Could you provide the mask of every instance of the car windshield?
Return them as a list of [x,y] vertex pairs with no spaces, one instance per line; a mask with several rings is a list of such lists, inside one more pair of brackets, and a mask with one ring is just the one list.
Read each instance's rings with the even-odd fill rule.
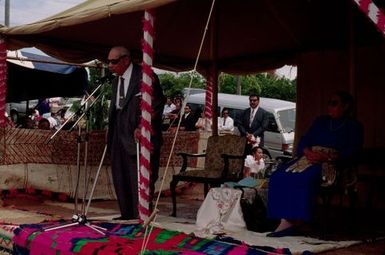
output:
[[289,133],[294,132],[295,126],[296,113],[296,109],[294,107],[293,109],[289,109],[278,111],[279,120],[280,120],[283,131]]

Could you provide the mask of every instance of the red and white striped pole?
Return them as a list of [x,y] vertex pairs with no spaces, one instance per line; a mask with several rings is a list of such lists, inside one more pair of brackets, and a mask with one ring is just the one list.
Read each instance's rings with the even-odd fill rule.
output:
[[374,23],[381,33],[385,36],[385,16],[383,12],[383,10],[379,9],[373,1],[374,0],[354,0],[354,1],[360,8],[362,12],[364,12],[367,17]]
[[141,88],[142,99],[141,106],[142,115],[141,119],[140,160],[140,168],[138,181],[139,195],[139,203],[138,205],[139,217],[142,221],[146,221],[150,214],[149,201],[150,203],[150,192],[149,188],[151,171],[150,164],[150,157],[152,149],[151,139],[152,127],[151,128],[152,109],[151,105],[152,101],[153,90],[152,86],[153,76],[152,66],[153,62],[153,50],[154,28],[154,21],[153,10],[146,10],[144,14],[144,27],[143,25],[144,37],[142,42],[143,56],[143,60],[142,64],[143,74]]
[[6,93],[7,89],[6,85],[7,73],[7,68],[6,61],[7,51],[5,42],[1,39],[0,40],[0,127],[5,127],[6,125],[5,109],[6,103]]
[[213,88],[213,84],[211,80],[209,79],[207,79],[206,88],[205,109],[205,115],[206,119],[212,119],[212,106]]

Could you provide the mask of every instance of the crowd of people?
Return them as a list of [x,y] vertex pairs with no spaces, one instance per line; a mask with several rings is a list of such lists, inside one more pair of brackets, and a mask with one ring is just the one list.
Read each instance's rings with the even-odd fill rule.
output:
[[64,124],[66,120],[65,115],[67,108],[62,108],[55,111],[52,106],[55,102],[45,98],[39,100],[37,105],[33,109],[29,109],[24,113],[18,113],[15,109],[11,109],[9,115],[6,113],[7,126],[16,128],[37,129],[52,130],[56,130],[60,128]]
[[[183,101],[183,97],[178,96],[174,98],[167,96],[167,101],[164,107],[162,118],[163,118],[163,122],[162,127],[163,131],[174,131],[178,125],[180,118],[180,130],[185,131],[203,131],[212,132],[212,120],[206,117],[204,109],[199,108],[194,111],[190,105],[186,104],[182,112],[181,110]],[[219,133],[224,134],[233,134],[235,130],[235,122],[229,115],[229,109],[224,108],[220,117],[218,117],[218,129]]]

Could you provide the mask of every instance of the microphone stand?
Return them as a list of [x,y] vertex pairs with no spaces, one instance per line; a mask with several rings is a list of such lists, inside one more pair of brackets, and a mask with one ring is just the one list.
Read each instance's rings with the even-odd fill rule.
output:
[[[107,148],[107,145],[105,146],[103,154],[99,165],[90,196],[88,202],[87,206],[85,209],[86,191],[88,186],[87,179],[88,173],[87,175],[88,134],[89,129],[88,126],[88,122],[86,119],[85,151],[84,162],[85,173],[84,174],[84,189],[82,209],[82,213],[78,215],[78,193],[80,178],[80,160],[81,138],[81,128],[78,124],[77,149],[77,178],[75,192],[75,198],[74,213],[72,217],[72,223],[65,224],[61,226],[51,227],[42,230],[46,231],[50,231],[72,226],[77,225],[82,225],[86,226],[103,235],[106,233],[102,232],[107,230],[99,226],[90,224],[88,221],[86,216],[92,199],[93,194],[105,156]],[[88,115],[91,108],[97,101],[101,97],[98,95],[89,106],[88,103],[96,92],[105,84],[102,80],[99,85],[95,89],[84,101],[78,111],[71,115],[66,121],[50,138],[47,143],[49,143],[62,129],[66,123],[76,115],[79,116],[77,120],[67,132],[71,132],[84,116]]]

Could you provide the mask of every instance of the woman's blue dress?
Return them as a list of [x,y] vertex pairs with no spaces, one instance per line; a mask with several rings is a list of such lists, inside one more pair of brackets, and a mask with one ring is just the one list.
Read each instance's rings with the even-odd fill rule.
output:
[[[276,219],[301,220],[307,221],[311,219],[312,212],[321,181],[321,164],[313,164],[302,172],[285,172],[288,167],[296,162],[292,161],[287,164],[280,167],[272,174],[269,181],[268,202],[268,217]],[[339,154],[339,164],[349,164],[361,149],[363,137],[362,127],[359,122],[351,118],[337,119],[333,119],[328,116],[321,116],[315,120],[311,127],[299,143],[297,151],[297,158],[302,157],[304,148],[316,145],[336,149]]]

